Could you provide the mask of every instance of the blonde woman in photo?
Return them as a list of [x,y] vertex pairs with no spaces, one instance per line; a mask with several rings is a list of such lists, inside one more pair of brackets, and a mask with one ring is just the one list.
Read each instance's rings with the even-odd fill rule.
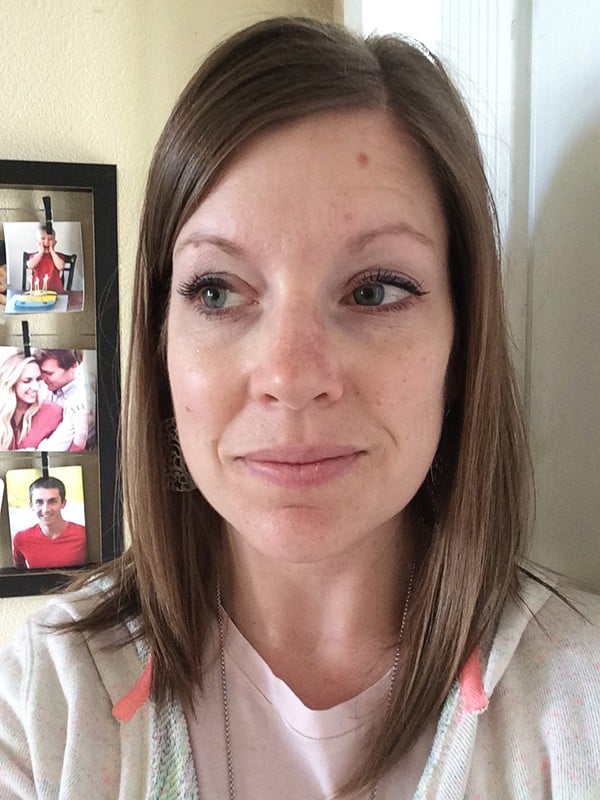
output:
[[0,366],[0,450],[36,449],[43,440],[55,431],[62,418],[62,410],[58,405],[45,401],[46,389],[39,366],[34,357],[26,357],[23,352],[17,352],[6,359]]
[[422,46],[394,36],[360,38],[337,26],[283,17],[260,23],[228,38],[201,65],[176,104],[156,147],[148,178],[136,266],[122,434],[123,513],[132,544],[117,561],[86,575],[29,623],[0,655],[0,796],[15,798],[179,798],[183,800],[467,799],[588,800],[600,796],[600,600],[571,590],[527,564],[531,477],[522,409],[509,356],[495,213],[476,136],[464,104],[439,61]]
[[69,418],[65,420],[62,406],[47,399],[49,394],[38,357],[27,357],[20,351],[0,363],[0,450],[34,450],[79,452],[86,449],[89,424],[89,410],[81,404],[69,414]]

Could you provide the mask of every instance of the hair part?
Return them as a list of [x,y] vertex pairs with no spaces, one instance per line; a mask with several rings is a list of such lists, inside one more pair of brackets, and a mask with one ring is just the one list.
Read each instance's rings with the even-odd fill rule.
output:
[[528,499],[530,469],[520,403],[508,350],[495,210],[484,172],[477,137],[465,106],[440,62],[422,46],[395,35],[360,38],[339,27],[306,19],[281,18],[259,23],[230,37],[207,58],[181,95],[158,142],[148,178],[133,291],[132,328],[124,401],[122,448],[125,518],[132,537],[131,547],[117,563],[102,570],[114,577],[115,588],[87,618],[70,629],[101,630],[128,616],[140,615],[154,661],[152,696],[160,703],[175,695],[189,704],[196,686],[202,684],[202,661],[216,612],[215,574],[222,544],[220,518],[198,491],[182,495],[167,491],[164,471],[168,462],[162,422],[173,414],[165,358],[165,324],[171,286],[172,253],[177,234],[240,149],[262,132],[323,111],[369,109],[390,112],[425,155],[443,205],[449,232],[449,269],[457,327],[448,378],[449,404],[436,457],[429,476],[407,509],[419,530],[420,562],[404,636],[404,659],[387,716],[371,733],[363,762],[340,790],[341,795],[373,785],[408,751],[430,718],[437,714],[472,649],[493,632],[508,596],[516,590],[517,567],[529,526]]

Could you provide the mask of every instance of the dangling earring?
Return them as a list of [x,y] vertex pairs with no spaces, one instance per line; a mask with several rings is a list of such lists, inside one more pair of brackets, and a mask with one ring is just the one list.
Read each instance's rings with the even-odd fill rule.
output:
[[195,491],[197,488],[187,467],[179,439],[175,418],[171,417],[163,421],[163,433],[165,441],[167,457],[166,474],[167,487],[169,491],[180,492],[186,492]]

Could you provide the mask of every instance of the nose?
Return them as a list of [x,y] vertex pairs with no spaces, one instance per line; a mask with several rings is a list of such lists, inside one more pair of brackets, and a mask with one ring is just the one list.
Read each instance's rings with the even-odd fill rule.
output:
[[261,403],[280,404],[290,410],[298,411],[315,402],[323,406],[337,402],[343,394],[343,375],[340,348],[318,312],[307,312],[305,302],[290,303],[271,315],[266,315],[254,344],[256,348],[252,356],[252,365],[250,379],[250,390],[252,398]]

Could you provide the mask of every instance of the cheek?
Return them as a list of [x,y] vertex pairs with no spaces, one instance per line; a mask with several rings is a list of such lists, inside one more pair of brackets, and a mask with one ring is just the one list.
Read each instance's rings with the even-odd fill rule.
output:
[[368,384],[372,386],[374,402],[382,406],[391,405],[399,409],[416,409],[443,410],[445,402],[445,390],[450,350],[447,345],[439,347],[434,344],[429,345],[418,341],[404,344],[402,348],[388,350],[388,357],[374,360],[370,363]]
[[239,381],[236,377],[236,369],[227,366],[223,358],[205,352],[199,353],[193,345],[187,348],[178,346],[167,349],[167,361],[172,400],[175,414],[182,441],[189,448],[201,448],[208,443],[217,441],[233,416],[239,404]]

